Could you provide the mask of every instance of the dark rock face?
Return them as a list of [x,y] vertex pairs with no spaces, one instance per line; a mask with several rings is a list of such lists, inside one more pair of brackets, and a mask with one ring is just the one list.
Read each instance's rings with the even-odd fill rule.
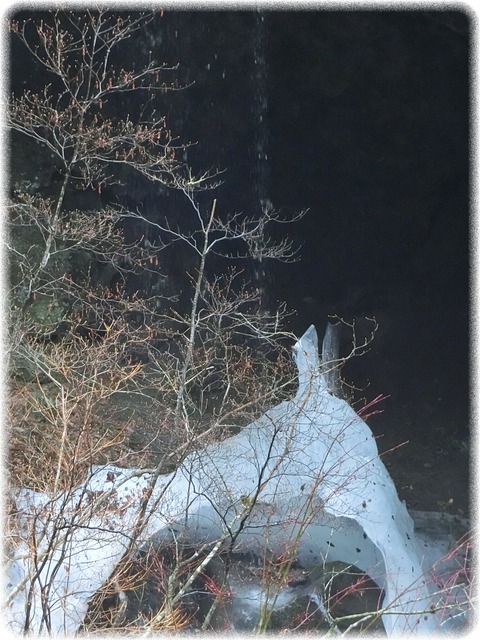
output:
[[[348,366],[345,374],[361,388],[370,383],[367,393],[373,397],[380,392],[392,394],[392,411],[401,411],[427,437],[441,424],[466,435],[468,431],[468,189],[468,80],[469,20],[466,14],[443,12],[384,12],[303,13],[270,15],[271,74],[270,99],[272,128],[281,133],[271,138],[273,202],[286,206],[307,206],[311,212],[293,232],[304,238],[301,263],[276,270],[277,292],[288,291],[291,303],[300,311],[295,325],[301,332],[311,319],[333,313],[349,320],[375,316],[380,326],[370,354]],[[379,434],[388,429],[391,411],[378,418]]]

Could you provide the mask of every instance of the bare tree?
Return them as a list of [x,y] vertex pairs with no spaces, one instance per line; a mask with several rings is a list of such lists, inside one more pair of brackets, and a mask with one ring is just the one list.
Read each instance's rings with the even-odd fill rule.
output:
[[[205,410],[207,393],[213,386],[213,378],[222,376],[217,367],[227,368],[220,412],[226,412],[235,367],[246,369],[252,358],[252,346],[241,345],[236,336],[243,334],[267,342],[282,335],[283,310],[275,311],[272,317],[258,317],[259,292],[248,289],[237,273],[216,274],[210,282],[205,269],[209,260],[231,241],[246,248],[244,254],[260,258],[292,259],[293,251],[288,239],[276,246],[265,240],[268,223],[279,221],[279,214],[266,210],[258,220],[232,215],[222,220],[216,211],[216,201],[204,212],[195,198],[195,190],[215,187],[215,177],[206,171],[199,176],[177,159],[177,150],[184,148],[171,134],[164,117],[154,117],[154,110],[149,107],[152,94],[178,88],[177,82],[164,79],[174,68],[150,60],[137,70],[116,67],[116,52],[129,38],[136,37],[153,22],[154,15],[90,11],[82,12],[50,12],[40,20],[12,21],[9,28],[53,81],[42,90],[11,97],[8,113],[10,127],[43,146],[52,154],[61,177],[56,196],[46,198],[40,194],[16,193],[10,208],[10,236],[6,244],[10,255],[12,372],[28,370],[34,378],[43,341],[81,335],[88,339],[102,337],[122,323],[122,332],[113,332],[135,358],[135,343],[153,366],[163,368],[164,381],[175,396],[174,427],[192,431],[191,419],[199,406]],[[119,166],[181,191],[192,207],[194,224],[190,218],[182,228],[178,220],[150,221],[140,211],[128,211],[124,207],[100,204],[95,210],[72,210],[65,200],[71,188],[100,192],[119,180]],[[190,266],[191,307],[186,313],[172,300],[146,299],[127,291],[125,285],[131,273],[154,273],[161,279],[159,253],[179,242]],[[122,225],[128,217],[156,230],[157,242],[147,246],[142,237],[126,242]],[[137,94],[146,99],[138,120],[119,117],[117,99],[126,94]],[[232,349],[231,358],[224,358],[227,349]],[[154,341],[162,346],[160,350],[151,347]],[[25,353],[35,345],[36,354]]]
[[[196,173],[177,158],[184,145],[174,137],[163,116],[157,116],[151,105],[152,94],[180,88],[176,81],[165,80],[174,68],[150,59],[138,68],[118,66],[118,51],[130,38],[137,37],[153,23],[154,14],[140,12],[133,14],[89,10],[46,12],[43,18],[9,22],[13,38],[18,38],[51,81],[40,90],[10,96],[7,121],[12,131],[33,141],[50,154],[61,178],[55,194],[34,193],[28,189],[14,193],[9,209],[9,234],[6,241],[10,272],[9,351],[12,382],[10,398],[11,481],[67,499],[92,465],[107,460],[144,465],[149,442],[147,436],[135,457],[128,448],[129,435],[142,427],[138,418],[123,418],[117,406],[121,394],[141,398],[158,408],[159,424],[148,436],[162,441],[163,455],[157,455],[149,489],[141,503],[132,543],[144,528],[149,499],[166,464],[176,464],[196,443],[227,434],[261,413],[263,409],[287,392],[291,371],[288,358],[282,345],[284,309],[260,313],[260,295],[234,267],[223,274],[207,275],[208,260],[220,253],[232,259],[247,257],[293,260],[294,250],[287,239],[277,245],[267,240],[269,224],[282,221],[277,213],[266,209],[260,218],[218,214],[216,199],[204,210],[196,199],[196,191],[215,188],[219,175],[209,172]],[[142,212],[111,204],[102,205],[100,195],[128,175],[132,172],[182,192],[194,215],[183,227],[177,220],[150,221]],[[56,551],[67,548],[73,530],[58,525],[66,514],[48,514],[37,513],[28,544],[32,554],[31,595],[36,582],[42,586],[43,627],[48,630],[53,563],[59,568],[65,555]],[[160,301],[126,290],[129,274],[154,273],[161,279],[159,253],[176,243],[190,257],[191,308],[181,309],[173,296]],[[156,229],[157,243],[146,246],[142,236],[126,241],[123,224],[128,217]],[[89,210],[71,208],[67,195],[76,189],[96,192],[98,206]],[[118,116],[119,98],[129,94],[145,98],[137,119]],[[84,523],[89,518],[83,497],[78,503],[73,520]],[[55,525],[36,535],[42,515]],[[24,630],[30,629],[31,617],[27,612]],[[115,285],[101,273],[115,274]],[[40,541],[49,540],[40,553]]]

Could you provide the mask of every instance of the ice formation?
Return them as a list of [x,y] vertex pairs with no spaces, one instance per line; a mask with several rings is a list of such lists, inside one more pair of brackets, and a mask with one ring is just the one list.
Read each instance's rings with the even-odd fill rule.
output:
[[[426,632],[439,626],[434,613],[430,613],[430,593],[414,534],[413,523],[381,459],[370,428],[345,401],[331,394],[319,359],[316,329],[312,325],[293,347],[298,373],[298,389],[294,398],[275,407],[234,436],[191,453],[173,473],[160,477],[150,500],[149,520],[142,539],[178,536],[196,545],[219,540],[239,551],[279,554],[291,548],[306,569],[327,561],[339,560],[353,564],[370,575],[384,591],[383,622],[388,634]],[[49,583],[49,567],[56,571],[51,595],[56,594],[58,605],[49,612],[51,631],[60,633],[77,631],[86,612],[87,600],[104,583],[127,546],[141,492],[147,487],[150,475],[106,467],[95,468],[87,484],[71,494],[62,506],[67,521],[69,510],[78,515],[78,501],[106,491],[115,496],[115,509],[93,510],[74,526],[59,549],[52,551],[41,579],[31,591],[32,630],[45,631],[38,585]],[[29,589],[29,553],[23,542],[8,572],[11,593],[9,614],[11,629],[21,631],[25,613],[25,599]],[[28,503],[38,510],[38,502],[49,502],[45,496],[24,490],[16,496],[26,513]],[[40,529],[51,528],[51,524],[38,522]],[[59,508],[59,503],[50,503],[50,511]]]
[[[398,497],[393,481],[380,458],[374,438],[368,426],[346,402],[330,394],[320,366],[316,331],[313,324],[294,346],[294,357],[298,370],[298,390],[293,400],[284,402],[269,411],[234,437],[191,454],[185,461],[166,491],[162,502],[166,507],[163,514],[165,525],[173,518],[178,525],[187,529],[187,537],[199,543],[225,535],[226,527],[235,535],[241,523],[243,527],[236,540],[236,547],[262,553],[267,543],[271,552],[282,553],[289,545],[298,544],[298,559],[305,567],[326,559],[351,563],[367,573],[385,590],[383,623],[388,633],[424,631],[436,627],[435,615],[429,613],[430,597],[415,539],[412,520]],[[246,523],[241,522],[246,505],[250,508]]]

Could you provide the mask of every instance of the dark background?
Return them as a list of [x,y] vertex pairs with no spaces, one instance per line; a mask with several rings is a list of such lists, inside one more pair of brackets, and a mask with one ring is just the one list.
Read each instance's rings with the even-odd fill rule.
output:
[[[329,314],[337,314],[349,321],[356,319],[360,333],[368,329],[363,317],[376,317],[379,327],[370,353],[350,364],[345,376],[364,390],[369,400],[379,393],[390,394],[387,413],[398,412],[413,425],[418,438],[441,427],[464,438],[468,428],[469,282],[469,16],[454,12],[347,12],[308,11],[302,12],[262,12],[263,27],[254,13],[164,14],[164,26],[177,25],[180,68],[195,69],[196,84],[181,97],[190,101],[186,124],[193,123],[190,135],[199,140],[198,155],[227,168],[224,185],[218,191],[219,203],[227,209],[255,208],[260,198],[267,196],[275,207],[287,212],[309,208],[306,218],[286,230],[301,246],[299,263],[269,266],[265,278],[269,298],[286,300],[297,313],[290,325],[300,334],[313,322],[322,335]],[[263,93],[267,103],[262,126],[255,121]],[[260,52],[265,53],[264,72],[257,70]],[[258,146],[269,158],[257,161]]]
[[[199,141],[186,153],[193,166],[225,168],[222,187],[204,199],[217,197],[220,210],[255,212],[266,198],[285,213],[308,209],[307,216],[287,231],[301,246],[301,260],[294,264],[252,266],[252,280],[260,279],[268,305],[284,299],[295,312],[289,327],[299,335],[314,322],[321,337],[330,314],[357,324],[360,337],[369,331],[365,317],[375,318],[379,326],[369,353],[347,364],[344,375],[359,389],[354,397],[370,400],[380,393],[390,396],[383,404],[384,412],[371,420],[372,430],[389,446],[409,439],[414,450],[425,446],[442,468],[446,457],[465,446],[469,425],[469,127],[471,23],[469,14],[451,11],[166,11],[123,52],[131,62],[150,51],[161,60],[179,64],[177,77],[191,87],[162,99],[172,129],[184,140]],[[160,211],[179,216],[184,205],[176,197],[138,179],[114,197],[141,208],[154,218]],[[16,92],[41,79],[31,61],[14,43],[11,61],[11,85]],[[451,471],[466,484],[467,472],[463,459],[448,460],[465,468]],[[342,348],[347,352],[350,337],[346,331]]]

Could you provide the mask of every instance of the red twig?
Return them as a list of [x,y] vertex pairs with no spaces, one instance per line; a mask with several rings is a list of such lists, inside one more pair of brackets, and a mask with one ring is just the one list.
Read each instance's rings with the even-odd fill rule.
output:
[[372,416],[383,412],[383,409],[376,409],[369,412],[368,410],[380,402],[389,398],[391,396],[387,395],[379,394],[372,400],[358,410],[357,413],[361,418],[365,420]]

